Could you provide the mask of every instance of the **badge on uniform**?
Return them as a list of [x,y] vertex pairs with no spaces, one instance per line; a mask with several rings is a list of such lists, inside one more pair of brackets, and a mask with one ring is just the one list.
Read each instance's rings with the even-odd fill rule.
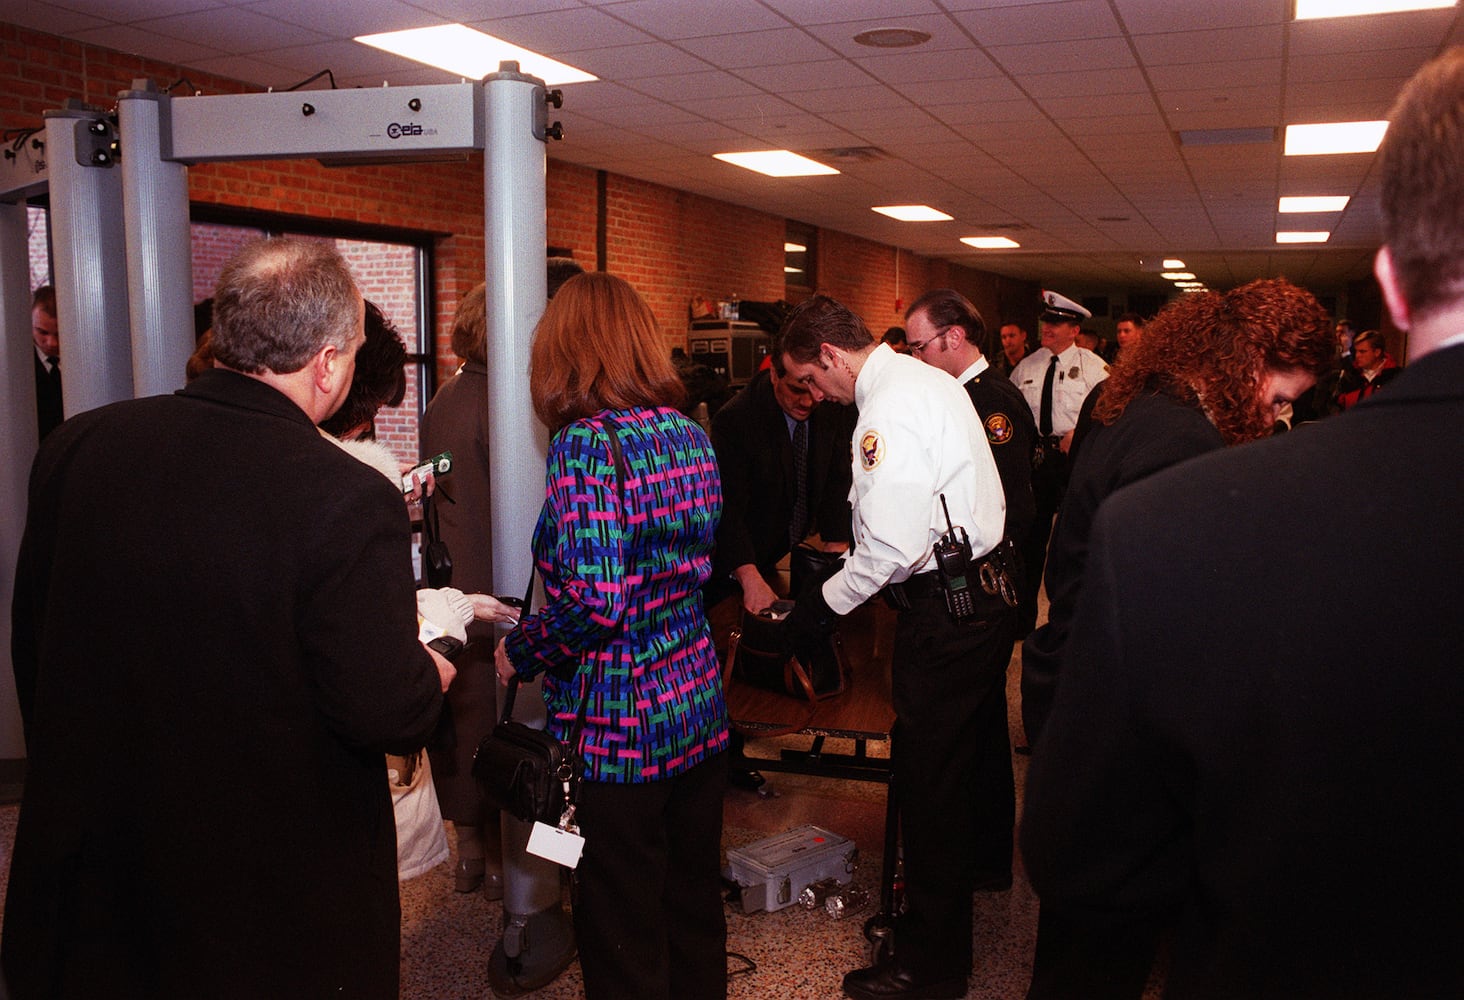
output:
[[871,471],[881,462],[884,455],[884,445],[881,437],[877,431],[869,430],[862,436],[859,445],[859,452],[862,467],[866,472]]
[[989,443],[993,445],[1003,444],[1010,440],[1013,433],[1013,428],[1010,420],[1004,413],[994,413],[985,420],[985,428]]
[[1068,378],[1073,379],[1078,379],[1082,371],[1079,365],[1073,365],[1068,372]]

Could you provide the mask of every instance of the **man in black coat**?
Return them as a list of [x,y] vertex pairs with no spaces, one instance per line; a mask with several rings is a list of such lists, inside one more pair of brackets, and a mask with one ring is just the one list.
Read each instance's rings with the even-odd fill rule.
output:
[[[717,455],[725,497],[723,513],[717,532],[713,574],[705,592],[708,607],[740,588],[744,609],[756,613],[771,604],[775,596],[770,580],[779,561],[814,531],[827,549],[845,549],[851,537],[849,494],[852,477],[851,442],[854,408],[829,402],[816,404],[810,392],[771,368],[759,374],[712,418],[711,438]],[[806,437],[806,469],[800,509],[795,443],[800,433]]]
[[[1389,389],[1341,416],[1278,438],[1198,457],[1118,492],[1100,509],[1052,716],[1034,752],[1025,801],[1021,848],[1045,914],[1030,997],[1139,997],[1159,929],[1173,929],[1165,997],[1464,997],[1464,796],[1463,619],[1451,606],[1464,556],[1464,123],[1464,47],[1456,47],[1415,75],[1394,107],[1382,153],[1383,244],[1374,269],[1395,325],[1408,331],[1413,362]],[[1370,530],[1382,511],[1411,541]],[[1049,936],[1048,905],[1064,918]],[[1368,567],[1362,593],[1355,586],[1357,566]]]
[[418,643],[408,519],[400,491],[317,431],[347,393],[362,335],[363,302],[341,257],[326,244],[277,240],[248,245],[224,268],[215,302],[215,364],[176,395],[122,402],[75,416],[46,439],[35,461],[15,587],[12,651],[30,761],[9,880],[1,959],[10,997],[397,997],[400,931],[394,823],[382,754],[412,752],[432,733],[453,667]]
[[44,438],[64,420],[61,378],[59,367],[59,340],[55,291],[51,285],[44,285],[34,292],[32,310],[32,335],[35,348],[34,372],[40,440]]

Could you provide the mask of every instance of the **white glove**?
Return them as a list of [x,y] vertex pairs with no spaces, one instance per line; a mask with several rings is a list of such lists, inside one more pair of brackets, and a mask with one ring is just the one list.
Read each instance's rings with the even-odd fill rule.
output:
[[453,588],[417,590],[417,607],[419,618],[437,627],[441,633],[466,643],[466,625],[473,620],[473,605],[462,592]]

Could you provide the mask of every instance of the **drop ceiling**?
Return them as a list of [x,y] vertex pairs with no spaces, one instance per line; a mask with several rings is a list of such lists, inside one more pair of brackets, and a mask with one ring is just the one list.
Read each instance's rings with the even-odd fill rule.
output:
[[[355,35],[458,21],[596,74],[600,80],[564,86],[564,141],[550,144],[551,157],[685,190],[1005,275],[1075,289],[1162,290],[1168,283],[1139,269],[1139,260],[1176,256],[1213,288],[1280,273],[1325,293],[1367,276],[1380,233],[1376,155],[1282,157],[1285,124],[1384,118],[1397,89],[1427,59],[1464,39],[1464,14],[1451,9],[1294,22],[1289,0],[404,0],[7,0],[1,21],[266,87],[285,88],[327,68],[341,87],[456,82],[447,73],[354,43]],[[713,152],[789,148],[840,167],[838,176],[773,180],[712,159]],[[1276,205],[1283,195],[1347,195],[1352,199],[1342,213],[1279,216]],[[1271,142],[1181,146],[1180,131],[1274,129]],[[913,29],[931,36],[917,48],[877,49],[856,44],[854,36],[881,26]],[[927,203],[955,217],[947,222],[901,223],[870,211],[873,205]],[[1326,244],[1277,248],[1277,229],[1331,230]],[[1005,235],[1022,244],[1018,250],[974,251],[958,242],[971,235]]]

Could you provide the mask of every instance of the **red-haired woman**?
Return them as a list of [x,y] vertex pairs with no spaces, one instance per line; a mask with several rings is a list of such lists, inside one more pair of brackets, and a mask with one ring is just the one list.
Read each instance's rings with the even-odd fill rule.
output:
[[1335,366],[1337,350],[1330,317],[1310,293],[1282,279],[1265,279],[1229,291],[1188,294],[1166,308],[1145,329],[1143,338],[1123,352],[1093,410],[1094,423],[1075,462],[1055,527],[1044,578],[1050,604],[1048,621],[1023,642],[1022,711],[1028,743],[1035,746],[1050,706],[1077,597],[1093,518],[1102,500],[1120,488],[1184,460],[1215,449],[1259,439],[1271,433],[1281,406],[1296,399]]
[[650,308],[627,282],[605,273],[585,273],[567,281],[549,304],[536,329],[530,360],[530,390],[536,414],[552,430],[545,503],[534,533],[533,552],[547,601],[499,644],[496,659],[499,679],[544,673],[549,730],[562,740],[573,730],[584,691],[589,693],[579,751],[587,763],[575,815],[586,844],[576,874],[575,926],[588,999],[669,1000],[726,996],[725,922],[719,884],[722,800],[727,778],[728,722],[716,655],[700,592],[710,573],[714,533],[722,508],[721,482],[713,449],[701,428],[675,409],[684,394]]

